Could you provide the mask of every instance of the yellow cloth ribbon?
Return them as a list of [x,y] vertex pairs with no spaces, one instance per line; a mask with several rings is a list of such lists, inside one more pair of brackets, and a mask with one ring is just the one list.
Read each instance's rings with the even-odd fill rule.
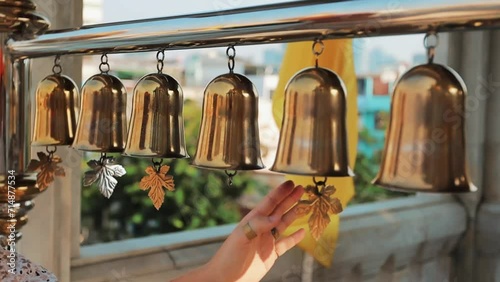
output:
[[[343,79],[347,89],[347,118],[349,161],[352,169],[354,167],[358,137],[357,126],[358,122],[357,101],[357,84],[354,67],[352,44],[352,39],[343,39],[341,40],[327,40],[323,42],[325,46],[324,51],[319,57],[319,66],[325,68],[333,70]],[[281,66],[278,85],[273,98],[273,115],[279,127],[281,124],[283,111],[284,93],[286,84],[295,73],[304,68],[314,66],[316,58],[312,52],[312,41],[288,44]],[[317,243],[310,234],[308,223],[309,215],[297,219],[283,234],[288,235],[301,228],[306,229],[306,237],[298,246],[313,256],[318,262],[327,267],[331,265],[339,231],[339,215],[330,215],[331,221]],[[340,200],[344,208],[354,195],[354,183],[352,178],[328,178],[327,184],[336,186],[337,190],[334,195]],[[295,184],[308,185],[313,185],[312,177],[308,177],[292,175],[287,175],[287,179],[293,180]]]

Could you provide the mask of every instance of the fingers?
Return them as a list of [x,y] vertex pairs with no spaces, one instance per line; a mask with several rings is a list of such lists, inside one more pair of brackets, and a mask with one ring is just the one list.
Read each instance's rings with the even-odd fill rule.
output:
[[278,205],[288,196],[294,191],[294,184],[292,180],[288,180],[270,192],[258,206],[254,209],[257,214],[266,215],[271,214]]
[[271,217],[263,216],[254,216],[248,223],[253,231],[258,235],[271,232],[271,229],[277,225],[280,219],[280,217],[270,216]]
[[299,217],[299,214],[295,211],[297,210],[297,206],[294,206],[294,207],[287,211],[282,217],[280,222],[276,228],[277,228],[278,232],[283,233],[289,225]]
[[303,187],[299,185],[294,189],[292,191],[274,210],[271,215],[281,216],[295,204],[296,204],[299,199],[300,199],[304,192],[304,191]]
[[275,244],[275,250],[278,256],[281,256],[287,251],[296,245],[304,238],[305,234],[305,230],[304,229],[300,229],[289,236],[288,236],[278,240]]

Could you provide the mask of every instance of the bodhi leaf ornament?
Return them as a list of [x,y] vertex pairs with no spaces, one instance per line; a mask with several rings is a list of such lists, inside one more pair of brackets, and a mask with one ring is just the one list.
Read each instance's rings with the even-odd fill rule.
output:
[[37,186],[40,191],[44,191],[54,180],[56,176],[65,176],[65,172],[63,168],[57,165],[63,161],[60,157],[53,155],[53,152],[49,152],[49,154],[45,154],[44,152],[37,152],[38,160],[34,159],[30,160],[28,167],[28,171],[39,171],[37,175]]
[[165,193],[164,188],[170,191],[175,191],[173,176],[167,174],[170,167],[166,165],[163,165],[156,169],[152,166],[148,166],[145,171],[148,175],[142,178],[139,184],[140,189],[145,190],[149,190],[148,195],[152,201],[156,209],[159,210],[164,201]]
[[304,188],[307,199],[305,200],[301,200],[297,203],[296,212],[299,217],[305,216],[311,213],[308,222],[312,236],[317,242],[330,222],[330,215],[342,212],[342,205],[339,199],[332,196],[336,190],[334,186],[325,186],[320,193],[317,186],[309,185]]
[[115,161],[113,157],[108,157],[104,156],[99,160],[90,160],[87,164],[92,170],[85,172],[83,184],[85,186],[89,186],[95,183],[100,191],[106,198],[110,198],[118,182],[114,177],[120,177],[126,174],[124,167],[119,164],[115,164]]

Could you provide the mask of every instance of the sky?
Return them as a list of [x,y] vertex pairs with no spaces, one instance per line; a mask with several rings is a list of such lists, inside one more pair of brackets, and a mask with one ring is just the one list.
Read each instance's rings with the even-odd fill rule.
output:
[[[291,0],[184,0],[178,1],[144,0],[103,0],[103,22],[113,22],[140,19],[148,18],[174,16],[211,11],[217,11],[276,3],[287,2],[291,2]],[[410,62],[414,53],[424,53],[423,41],[423,34],[418,35],[410,35],[366,38],[362,52],[369,52],[374,48],[382,48],[395,56],[398,60]],[[244,56],[248,56],[266,48],[277,48],[277,46],[267,45],[261,45],[263,46],[239,47],[238,54]]]

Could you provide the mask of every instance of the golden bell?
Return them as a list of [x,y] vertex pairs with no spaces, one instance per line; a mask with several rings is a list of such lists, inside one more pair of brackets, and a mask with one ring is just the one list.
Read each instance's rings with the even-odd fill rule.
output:
[[234,73],[228,73],[217,77],[208,84],[204,93],[202,117],[199,137],[197,146],[197,150],[192,162],[194,166],[205,168],[235,170],[252,170],[265,168],[261,160],[258,121],[258,95],[255,87],[249,79],[242,75]]
[[314,67],[304,69],[295,74],[288,83],[285,89],[283,115],[282,123],[276,158],[271,170],[291,174],[304,175],[341,177],[354,175],[349,165],[348,156],[346,118],[347,106],[345,86],[339,76],[328,69]]
[[99,152],[122,152],[125,147],[125,140],[127,132],[126,109],[126,92],[125,88],[119,79],[112,75],[102,73],[90,77],[85,83],[82,89],[81,108],[78,125],[73,147],[80,150]]
[[469,192],[477,190],[467,176],[464,127],[464,119],[466,87],[459,75],[451,68],[437,64],[426,64],[414,67],[403,75],[395,86],[392,99],[390,123],[387,131],[384,152],[379,172],[373,183],[389,189],[396,190],[420,192]]
[[32,145],[37,146],[62,145],[72,145],[76,129],[76,119],[78,103],[78,89],[74,81],[70,78],[64,75],[53,74],[46,77],[39,83],[36,92],[36,98],[34,130],[32,140]]
[[124,153],[126,155],[137,157],[178,158],[183,158],[188,157],[185,146],[184,127],[183,117],[182,113],[183,109],[183,93],[180,85],[174,78],[168,75],[160,73],[153,73],[145,76],[139,80],[134,90],[131,120],[130,119],[129,130],[126,147]]

